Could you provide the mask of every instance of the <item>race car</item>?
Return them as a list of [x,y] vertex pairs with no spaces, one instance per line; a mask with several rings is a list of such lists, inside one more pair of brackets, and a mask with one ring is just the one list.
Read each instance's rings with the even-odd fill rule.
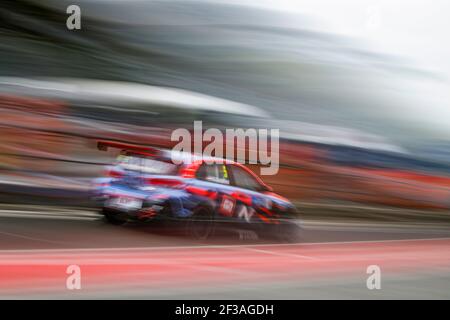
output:
[[130,221],[146,222],[160,220],[182,222],[187,233],[197,239],[203,240],[212,236],[217,226],[232,225],[252,229],[258,234],[275,236],[284,240],[292,240],[297,237],[298,227],[294,205],[283,197],[278,195],[247,167],[239,163],[225,159],[211,158],[206,159],[200,156],[175,151],[108,141],[99,141],[97,145],[99,150],[106,150],[110,148],[116,148],[121,150],[115,164],[107,167],[107,176],[94,180],[93,198],[100,202],[101,212],[110,223],[118,225]]

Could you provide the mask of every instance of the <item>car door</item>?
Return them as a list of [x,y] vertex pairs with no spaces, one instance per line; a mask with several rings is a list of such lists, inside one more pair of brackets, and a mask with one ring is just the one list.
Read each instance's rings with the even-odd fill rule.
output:
[[234,186],[235,190],[232,195],[236,200],[237,203],[235,213],[236,218],[240,219],[246,222],[250,222],[256,219],[263,220],[268,214],[270,217],[271,201],[264,195],[260,192],[265,190],[265,186],[258,181],[254,176],[241,166],[236,164],[228,165],[232,185]]
[[231,185],[230,177],[228,171],[228,167],[224,164],[208,164],[204,163],[199,168],[196,175],[197,181],[197,185],[210,194],[211,192],[215,192],[215,196],[214,198],[216,210],[216,217],[220,219],[228,219],[233,217],[235,213],[236,199],[232,196],[235,191],[235,187]]

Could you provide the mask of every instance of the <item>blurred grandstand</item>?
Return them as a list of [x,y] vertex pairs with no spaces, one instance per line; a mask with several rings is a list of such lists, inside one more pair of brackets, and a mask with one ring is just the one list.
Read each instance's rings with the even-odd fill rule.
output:
[[[176,143],[169,140],[172,130],[179,127],[192,128],[193,120],[203,120],[206,127],[226,128],[231,126],[265,128],[281,128],[280,156],[281,168],[278,175],[263,177],[279,192],[293,200],[313,202],[336,201],[347,201],[413,207],[448,208],[450,196],[448,171],[450,166],[442,161],[433,161],[421,159],[379,137],[343,128],[313,125],[306,123],[273,120],[267,113],[255,107],[175,89],[103,81],[91,82],[71,80],[46,81],[13,79],[9,82],[3,77],[2,82],[1,109],[4,116],[0,122],[1,138],[2,180],[5,192],[52,196],[66,198],[86,196],[91,178],[101,174],[104,165],[114,159],[112,154],[105,156],[94,148],[97,139],[105,139],[171,148]],[[21,96],[17,96],[16,87],[20,87]]]
[[[69,33],[65,27],[67,1],[46,1],[19,0],[0,2],[1,33],[0,86],[0,165],[2,201],[15,201],[14,193],[22,199],[31,198],[48,202],[48,197],[79,200],[86,196],[90,180],[101,173],[103,165],[111,161],[112,155],[98,153],[94,147],[96,139],[106,139],[171,148],[171,129],[182,127],[191,128],[194,120],[203,120],[205,128],[279,128],[281,134],[280,153],[281,169],[278,175],[263,178],[280,193],[293,200],[312,202],[330,202],[345,201],[407,207],[450,208],[450,149],[445,141],[438,146],[439,156],[424,147],[440,138],[437,133],[425,127],[413,127],[397,118],[386,118],[386,112],[377,112],[382,105],[384,110],[395,109],[401,102],[393,80],[406,74],[429,79],[434,76],[410,67],[393,57],[367,50],[344,38],[310,28],[313,23],[308,17],[213,1],[183,1],[128,3],[112,2],[105,13],[102,1],[79,1],[83,15],[82,31]],[[122,15],[125,5],[128,11]]]

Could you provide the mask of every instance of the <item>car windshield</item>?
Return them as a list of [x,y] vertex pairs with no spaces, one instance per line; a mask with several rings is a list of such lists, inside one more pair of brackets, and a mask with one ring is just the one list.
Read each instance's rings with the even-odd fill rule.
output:
[[150,174],[173,175],[177,172],[177,166],[174,164],[169,162],[163,161],[153,158],[127,154],[128,155],[119,155],[117,159],[117,164],[121,167],[126,170],[137,171],[144,173]]

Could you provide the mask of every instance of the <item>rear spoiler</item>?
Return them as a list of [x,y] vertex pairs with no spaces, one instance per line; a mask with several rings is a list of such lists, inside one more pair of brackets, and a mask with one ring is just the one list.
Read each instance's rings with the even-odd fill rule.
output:
[[106,151],[109,149],[107,148],[112,148],[132,151],[139,154],[150,156],[154,156],[159,154],[160,152],[159,150],[155,148],[137,145],[131,144],[112,141],[109,141],[101,140],[97,142],[97,146],[98,150],[102,151]]

